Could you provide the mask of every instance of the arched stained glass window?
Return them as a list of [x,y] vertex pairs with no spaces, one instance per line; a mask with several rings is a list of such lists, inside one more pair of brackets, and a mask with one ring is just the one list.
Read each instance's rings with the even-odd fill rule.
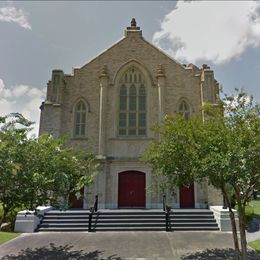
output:
[[85,137],[86,135],[86,106],[84,102],[82,101],[80,101],[76,104],[74,114],[75,119],[74,124],[74,136],[77,137]]
[[138,135],[145,135],[146,129],[146,99],[145,88],[143,83],[139,89],[139,107],[138,116],[139,120],[138,125]]
[[[120,92],[119,103],[119,136],[146,136],[146,96],[145,87],[144,83],[143,76],[140,71],[133,67],[127,71],[123,76],[121,82]],[[129,79],[129,81],[126,80]]]
[[182,101],[181,102],[179,106],[179,114],[182,115],[187,121],[190,117],[190,111],[189,106],[184,100]]
[[[122,135],[126,135],[126,131],[127,121],[126,123],[127,115],[127,87],[124,85],[122,85],[120,89],[120,99],[119,120],[119,134]],[[127,83],[127,77],[125,77],[126,81]]]

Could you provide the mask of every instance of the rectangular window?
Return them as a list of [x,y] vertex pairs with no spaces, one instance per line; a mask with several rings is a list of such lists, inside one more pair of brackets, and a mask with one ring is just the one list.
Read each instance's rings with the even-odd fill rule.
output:
[[129,99],[129,110],[132,111],[136,111],[136,96],[130,96]]
[[122,111],[126,110],[127,106],[127,97],[125,96],[121,96],[120,99],[120,111]]
[[82,124],[81,127],[81,135],[84,136],[85,134],[85,124]]
[[138,135],[141,136],[145,136],[146,134],[146,130],[144,129],[139,129],[138,131]]
[[145,127],[146,125],[146,114],[144,113],[139,113],[139,127]]
[[79,124],[80,122],[80,114],[81,116],[80,112],[77,112],[76,115],[76,124]]
[[128,134],[128,135],[133,136],[137,135],[136,134],[136,129],[129,129]]
[[126,113],[120,113],[119,124],[120,129],[122,127],[126,127]]
[[80,125],[78,124],[76,124],[75,129],[75,134],[77,137],[80,133]]
[[86,123],[86,113],[82,112],[81,115],[81,123],[84,124]]
[[129,113],[129,127],[136,127],[136,113]]
[[126,134],[126,129],[119,129],[119,135],[125,136]]
[[146,107],[145,98],[145,96],[139,96],[139,110],[141,111],[145,111]]

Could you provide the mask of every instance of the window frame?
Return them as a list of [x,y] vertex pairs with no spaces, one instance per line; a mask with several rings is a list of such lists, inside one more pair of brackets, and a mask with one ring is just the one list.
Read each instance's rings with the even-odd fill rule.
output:
[[[86,138],[87,134],[87,118],[88,108],[87,103],[82,100],[78,100],[80,101],[77,101],[74,107],[73,116],[74,114],[73,127],[73,138]],[[78,128],[79,131],[77,131],[77,126]],[[80,106],[79,108],[77,107]],[[78,122],[76,121],[79,120]]]
[[[140,70],[135,67],[130,67],[122,76],[119,85],[119,101],[118,122],[117,126],[118,130],[117,133],[119,137],[147,137],[147,95],[145,83],[144,76]],[[142,103],[140,102],[142,98]]]
[[179,113],[182,117],[183,116],[184,119],[189,120],[191,117],[190,106],[188,102],[186,100],[182,99],[182,101],[181,99],[178,105],[178,115]]

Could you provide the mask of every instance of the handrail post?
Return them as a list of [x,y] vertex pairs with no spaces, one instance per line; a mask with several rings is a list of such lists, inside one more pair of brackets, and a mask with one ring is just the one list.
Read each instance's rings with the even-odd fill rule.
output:
[[170,231],[169,230],[169,212],[166,211],[165,213],[166,223],[166,232]]
[[95,203],[94,208],[96,209],[94,209],[96,213],[98,209],[98,195],[96,195],[95,198]]
[[91,211],[89,214],[88,230],[88,232],[91,232],[91,228],[92,216],[93,213]]
[[163,198],[163,210],[166,211],[166,195],[164,193]]

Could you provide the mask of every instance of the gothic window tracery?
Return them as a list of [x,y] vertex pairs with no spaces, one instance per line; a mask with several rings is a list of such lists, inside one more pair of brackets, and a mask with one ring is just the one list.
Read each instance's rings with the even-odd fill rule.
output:
[[182,100],[179,106],[179,114],[183,116],[183,119],[184,117],[187,121],[190,117],[190,111],[189,106],[186,101]]
[[120,83],[119,98],[119,128],[118,132],[119,136],[146,136],[146,96],[145,83],[144,78],[140,71],[133,67],[125,73],[121,79]]
[[86,135],[86,116],[87,112],[85,103],[81,100],[76,104],[74,114],[74,137],[85,137]]

